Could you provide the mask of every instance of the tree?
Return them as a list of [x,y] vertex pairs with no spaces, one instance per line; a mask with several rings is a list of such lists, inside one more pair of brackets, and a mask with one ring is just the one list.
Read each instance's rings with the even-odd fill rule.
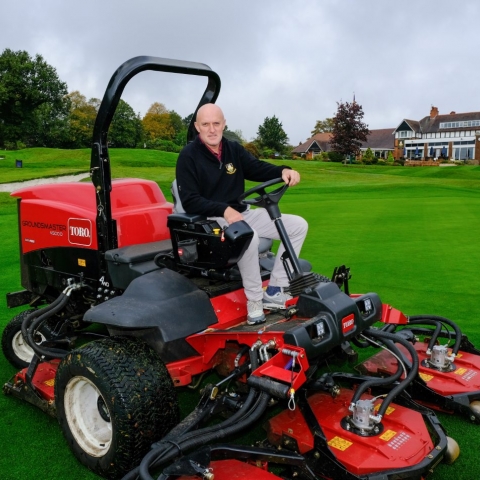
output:
[[362,157],[362,162],[367,165],[369,165],[377,163],[378,161],[370,147],[369,146]]
[[148,111],[142,120],[142,123],[146,138],[148,142],[154,142],[157,140],[172,140],[175,135],[175,131],[170,121],[170,115],[163,104],[157,102],[152,104]]
[[352,103],[346,102],[345,103],[337,102],[338,109],[336,114],[333,118],[333,124],[332,137],[330,141],[330,145],[332,150],[345,156],[354,155],[358,155],[362,143],[367,141],[367,138],[370,132],[367,125],[362,122],[364,114],[361,106],[354,100]]
[[317,121],[314,128],[311,132],[312,137],[313,136],[319,133],[328,133],[333,131],[333,128],[334,122],[333,118],[327,118],[324,120],[317,120]]
[[[37,55],[33,58],[25,51],[19,51],[15,52],[6,48],[0,56],[0,145],[5,145],[5,142],[14,142],[21,141],[28,145],[34,145],[36,140],[36,133],[40,117],[45,121],[55,120],[64,110],[65,105],[63,98],[67,93],[67,85],[59,79],[55,69],[46,63],[41,55]],[[43,113],[38,111],[43,105]]]
[[97,110],[99,103],[99,99],[93,98],[87,101],[85,96],[78,91],[74,91],[67,95],[70,103],[70,112],[68,122],[68,138],[66,146],[70,148],[83,148],[91,146],[93,130],[97,114]]
[[188,129],[188,128],[193,117],[194,113],[192,113],[188,115],[189,116],[183,118],[182,121],[186,128]]
[[121,99],[120,100],[111,123],[108,136],[109,141],[113,147],[124,148],[135,148],[141,140],[142,134],[142,122],[135,113],[132,107],[128,103]]
[[35,131],[32,137],[34,145],[47,147],[60,148],[64,147],[68,142],[69,131],[68,130],[68,123],[70,108],[70,103],[67,95],[62,98],[63,107],[57,107],[53,106],[49,103],[45,103],[41,105],[35,110],[34,114],[36,118],[35,122],[36,126]]
[[188,126],[186,127],[182,118],[178,113],[173,110],[169,110],[170,119],[170,123],[174,131],[174,135],[173,142],[180,146],[185,146],[187,142],[186,140],[187,136],[187,132]]
[[[229,130],[227,125],[226,124],[223,134],[224,137],[231,141],[234,141],[240,144],[244,143],[243,139],[241,135],[241,131],[239,130],[233,131]],[[236,132],[240,132],[240,136],[238,133]]]
[[288,144],[288,137],[283,128],[282,124],[276,116],[270,118],[266,117],[262,125],[259,126],[257,134],[260,145],[264,148],[271,149],[277,152],[283,152],[286,148]]

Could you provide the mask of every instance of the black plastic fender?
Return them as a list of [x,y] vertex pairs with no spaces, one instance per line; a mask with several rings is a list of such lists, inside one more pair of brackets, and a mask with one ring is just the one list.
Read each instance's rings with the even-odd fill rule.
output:
[[182,275],[166,268],[162,268],[143,275],[133,280],[122,295],[111,299],[88,310],[83,317],[86,322],[97,323],[106,325],[110,331],[119,334],[121,329],[124,333],[146,330],[150,332],[146,341],[151,344],[157,351],[164,350],[167,344],[176,345],[178,340],[183,340],[190,335],[204,330],[218,321],[208,295]]

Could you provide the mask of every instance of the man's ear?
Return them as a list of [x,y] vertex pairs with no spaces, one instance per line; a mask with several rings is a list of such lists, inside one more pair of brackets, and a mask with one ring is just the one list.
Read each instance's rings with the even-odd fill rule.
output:
[[194,122],[195,129],[196,129],[199,134],[200,132],[200,130],[197,124],[197,122]]

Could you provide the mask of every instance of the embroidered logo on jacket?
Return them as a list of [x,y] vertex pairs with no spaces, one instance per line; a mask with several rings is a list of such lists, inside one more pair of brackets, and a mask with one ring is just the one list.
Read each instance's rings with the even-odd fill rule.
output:
[[225,166],[225,167],[227,174],[234,174],[236,171],[236,169],[232,163],[230,163]]

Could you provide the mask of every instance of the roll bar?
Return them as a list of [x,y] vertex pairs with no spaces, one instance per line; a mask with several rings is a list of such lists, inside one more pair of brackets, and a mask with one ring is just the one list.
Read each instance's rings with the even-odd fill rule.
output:
[[111,189],[111,174],[107,138],[108,130],[126,84],[138,73],[149,70],[207,77],[208,81],[207,86],[194,113],[193,117],[188,129],[187,140],[191,141],[195,138],[194,122],[198,108],[207,103],[215,103],[219,93],[221,84],[219,76],[205,64],[200,63],[147,56],[139,56],[131,59],[122,64],[115,72],[111,78],[106,90],[99,109],[94,126],[90,170],[92,181],[95,187],[97,202],[97,226],[99,249],[104,252],[117,247],[117,241],[116,226],[112,220],[110,195]]

